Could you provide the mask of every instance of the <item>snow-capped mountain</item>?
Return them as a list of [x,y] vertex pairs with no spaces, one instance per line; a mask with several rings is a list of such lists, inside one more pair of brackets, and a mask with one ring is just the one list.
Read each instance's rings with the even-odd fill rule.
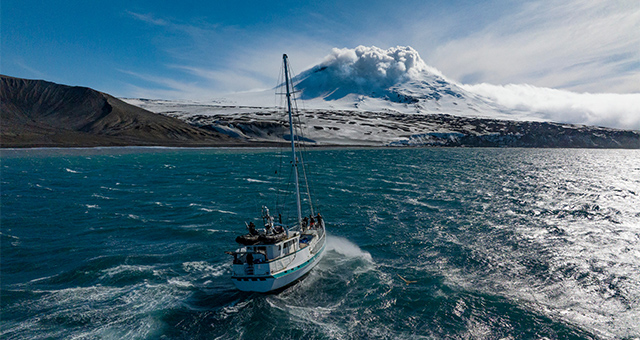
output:
[[[566,96],[564,91],[545,89],[545,97],[537,96],[538,100],[552,99],[543,105],[524,104],[503,99],[507,90],[522,89],[516,85],[501,88],[497,97],[488,85],[483,87],[462,85],[448,79],[437,70],[427,65],[412,47],[396,47],[385,50],[374,47],[360,46],[354,49],[335,49],[319,64],[301,73],[293,79],[298,95],[298,106],[302,108],[300,118],[305,127],[301,133],[309,140],[321,144],[416,145],[438,145],[535,146],[539,144],[522,137],[537,133],[551,135],[560,134],[564,141],[547,138],[544,146],[571,146],[577,138],[572,132],[590,130],[617,131],[605,128],[586,128],[565,123],[589,124],[597,115],[590,106],[583,109],[580,105],[588,94]],[[288,134],[284,117],[277,115],[277,107],[283,104],[275,100],[275,91],[271,89],[266,91],[239,93],[210,102],[167,101],[131,99],[126,101],[152,111],[176,117],[198,126],[203,126],[239,138],[263,141],[280,141]],[[640,110],[640,96],[620,95],[617,101],[625,104],[614,108],[625,114],[629,107]],[[598,146],[604,142],[583,140],[579,146]],[[630,140],[640,145],[640,137],[635,131]],[[460,142],[470,136],[473,141]],[[602,110],[602,106],[592,105],[596,109]],[[529,91],[537,88],[524,86]],[[566,112],[572,114],[563,119]],[[568,97],[574,102],[565,102]]]
[[457,113],[477,116],[481,110],[492,116],[500,113],[491,106],[489,101],[466,90],[445,78],[440,72],[426,64],[412,47],[398,47],[385,50],[374,47],[360,46],[354,49],[336,49],[320,64],[302,73],[294,79],[302,100],[311,101],[316,105],[321,106],[348,109],[356,108],[369,111],[378,111],[384,108],[406,113],[446,113]]

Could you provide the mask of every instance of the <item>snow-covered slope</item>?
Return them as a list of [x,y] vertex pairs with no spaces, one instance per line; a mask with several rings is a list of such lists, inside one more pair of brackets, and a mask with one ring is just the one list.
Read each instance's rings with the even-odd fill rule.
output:
[[[500,100],[485,88],[458,84],[449,80],[437,70],[427,65],[412,47],[397,47],[384,50],[374,47],[360,46],[354,49],[335,49],[319,64],[301,73],[293,79],[297,91],[300,119],[304,126],[302,133],[308,139],[321,144],[395,145],[422,144],[444,145],[461,136],[523,135],[533,130],[519,126],[517,122],[541,122],[553,120],[560,123],[582,123],[575,120],[551,119],[562,115],[550,115],[548,110],[534,110],[532,105],[518,105]],[[278,112],[283,103],[277,100],[276,91],[271,90],[238,93],[207,102],[130,99],[125,101],[151,111],[176,117],[195,125],[202,126],[236,137],[253,140],[281,141],[287,135],[286,120]],[[562,129],[582,130],[580,126],[554,124]],[[538,133],[552,133],[548,124],[542,130],[535,128]],[[561,110],[563,106],[536,106]],[[634,103],[635,97],[626,97],[630,104]]]

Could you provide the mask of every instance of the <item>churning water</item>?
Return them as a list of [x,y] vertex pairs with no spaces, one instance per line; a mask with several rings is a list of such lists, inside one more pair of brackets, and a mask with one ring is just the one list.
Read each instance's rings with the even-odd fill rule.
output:
[[238,292],[230,281],[230,257],[223,252],[235,249],[234,236],[245,231],[244,222],[259,216],[261,204],[276,205],[289,172],[281,154],[272,150],[115,148],[111,149],[83,149],[3,150],[1,162],[1,339],[186,338],[317,338],[321,339],[396,338],[639,338],[640,334],[640,151],[620,150],[444,149],[316,149],[309,153],[311,187],[330,234],[326,256],[307,278],[275,296]]

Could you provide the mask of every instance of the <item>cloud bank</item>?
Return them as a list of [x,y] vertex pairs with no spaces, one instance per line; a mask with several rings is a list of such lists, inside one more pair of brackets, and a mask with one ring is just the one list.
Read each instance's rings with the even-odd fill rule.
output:
[[551,121],[611,127],[626,129],[640,130],[640,94],[586,93],[579,93],[555,89],[538,87],[530,85],[519,85],[511,84],[502,86],[483,83],[475,85],[462,85],[463,88],[492,100],[508,109],[523,111],[530,111],[537,114],[542,118]]

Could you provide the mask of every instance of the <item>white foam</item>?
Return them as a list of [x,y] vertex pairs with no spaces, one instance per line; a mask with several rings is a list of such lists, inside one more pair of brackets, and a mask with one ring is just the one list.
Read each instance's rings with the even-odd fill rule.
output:
[[195,261],[193,262],[186,262],[182,264],[182,269],[189,273],[205,273],[207,277],[218,277],[223,275],[230,269],[230,264],[224,263],[213,265],[208,262],[204,261]]
[[427,208],[435,210],[439,210],[439,208],[428,204],[420,201],[418,199],[412,198],[410,198],[406,200],[406,202],[412,205],[427,207]]
[[283,311],[291,316],[290,320],[298,323],[303,326],[311,323],[322,329],[322,334],[327,335],[332,338],[345,338],[348,333],[348,331],[337,325],[331,318],[331,312],[335,310],[338,306],[334,306],[333,308],[325,308],[317,306],[310,307],[300,306],[284,303],[284,301],[270,298],[266,300],[270,307]]
[[231,315],[239,312],[246,307],[252,302],[252,300],[248,300],[240,302],[239,301],[241,300],[236,300],[231,303],[227,306],[223,307],[219,315],[222,319],[225,319]]
[[140,272],[149,272],[154,274],[158,273],[153,266],[137,265],[120,265],[115,267],[106,269],[101,271],[104,273],[103,278],[107,276],[111,277],[125,273]]
[[245,180],[249,182],[262,183],[270,183],[272,182],[261,180],[256,179],[248,178]]
[[171,285],[176,286],[182,288],[188,288],[193,287],[193,284],[190,282],[179,279],[174,277],[175,278],[169,278],[167,282]]
[[230,211],[228,211],[216,209],[215,211],[214,209],[214,211],[222,213],[227,214],[237,215],[237,213]]

